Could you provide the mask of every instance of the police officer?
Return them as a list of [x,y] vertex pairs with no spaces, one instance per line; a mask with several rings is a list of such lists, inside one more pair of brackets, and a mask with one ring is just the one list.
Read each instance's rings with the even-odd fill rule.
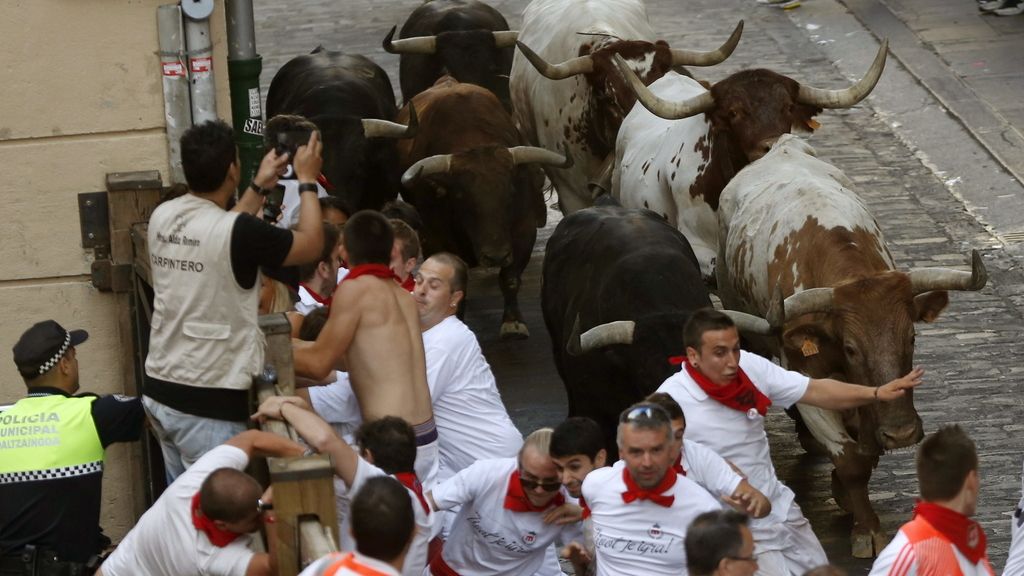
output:
[[104,449],[112,443],[138,440],[141,433],[145,412],[138,398],[75,393],[79,390],[79,370],[75,347],[85,341],[89,335],[83,330],[68,331],[55,321],[47,320],[36,324],[24,333],[13,348],[14,361],[28,388],[28,395],[0,414],[0,575],[73,576],[93,573],[98,555],[110,542],[102,533],[99,520]]

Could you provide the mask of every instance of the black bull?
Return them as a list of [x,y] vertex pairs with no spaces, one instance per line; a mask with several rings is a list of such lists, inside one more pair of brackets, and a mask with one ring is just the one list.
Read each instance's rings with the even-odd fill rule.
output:
[[397,197],[400,190],[398,159],[394,141],[389,138],[366,138],[362,119],[394,120],[397,114],[392,85],[383,69],[365,57],[325,51],[319,48],[311,54],[295,57],[282,66],[274,76],[267,94],[267,119],[283,113],[303,116],[315,123],[321,132],[323,141],[323,172],[332,187],[330,193],[343,199],[354,209],[379,209],[384,203]]
[[[692,249],[684,236],[652,211],[605,205],[577,211],[561,221],[548,242],[543,266],[542,311],[551,338],[556,367],[567,391],[570,416],[592,417],[604,430],[610,456],[616,457],[615,432],[620,411],[655,391],[678,367],[669,363],[668,357],[683,354],[682,328],[692,311],[712,305]],[[626,320],[635,321],[632,344],[607,345],[590,351],[579,350],[580,333],[602,324]]]

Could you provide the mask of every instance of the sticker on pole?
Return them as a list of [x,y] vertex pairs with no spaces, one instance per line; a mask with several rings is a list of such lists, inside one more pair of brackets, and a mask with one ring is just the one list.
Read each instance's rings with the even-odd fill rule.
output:
[[249,117],[258,117],[262,116],[259,88],[248,88]]
[[161,63],[163,76],[170,77],[184,77],[186,74],[184,65],[179,61],[163,61]]
[[247,118],[243,125],[243,131],[244,133],[263,137],[264,126],[262,121],[257,118]]
[[192,74],[201,73],[209,73],[212,68],[212,57],[199,57],[190,59],[190,66]]

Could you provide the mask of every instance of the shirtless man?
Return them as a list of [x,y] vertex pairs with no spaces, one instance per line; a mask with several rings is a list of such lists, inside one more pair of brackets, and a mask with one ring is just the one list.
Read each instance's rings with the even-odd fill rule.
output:
[[347,370],[364,420],[371,421],[387,416],[397,416],[413,424],[417,442],[416,473],[425,487],[432,487],[437,468],[437,433],[433,418],[417,307],[411,295],[397,283],[388,265],[393,243],[392,226],[379,212],[363,211],[354,215],[345,225],[343,255],[350,268],[349,274],[336,288],[329,318],[315,343],[294,342],[295,371],[297,375],[321,381],[334,370]]

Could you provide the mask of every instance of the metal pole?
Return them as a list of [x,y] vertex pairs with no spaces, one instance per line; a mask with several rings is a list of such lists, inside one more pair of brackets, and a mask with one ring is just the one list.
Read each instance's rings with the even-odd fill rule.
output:
[[250,182],[255,173],[263,154],[262,131],[262,110],[259,78],[262,68],[262,58],[256,53],[253,9],[252,0],[225,0],[228,47],[228,68],[232,116],[241,165],[240,191]]
[[185,44],[181,10],[178,4],[159,6],[157,14],[160,58],[165,108],[165,121],[168,144],[170,171],[170,183],[179,183],[184,182],[180,151],[180,135],[192,125],[188,75],[184,54]]
[[192,118],[194,124],[217,119],[215,87],[213,76],[212,42],[210,36],[209,19],[195,20],[185,17],[185,32],[189,63]]

